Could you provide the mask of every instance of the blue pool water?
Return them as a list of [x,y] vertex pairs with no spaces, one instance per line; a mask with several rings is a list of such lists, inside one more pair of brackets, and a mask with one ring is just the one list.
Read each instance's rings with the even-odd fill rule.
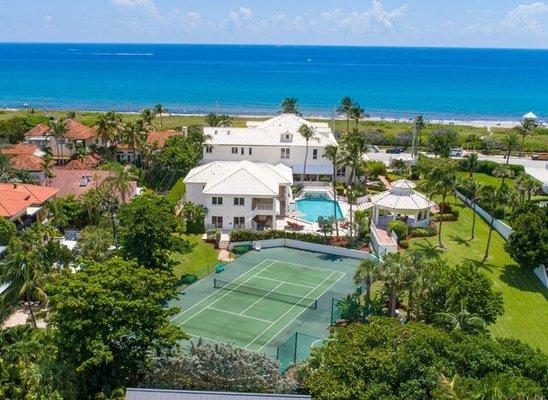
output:
[[[311,222],[317,222],[319,216],[328,217],[333,216],[334,207],[333,205],[334,201],[330,199],[322,197],[308,197],[296,201],[296,208],[299,213],[298,218]],[[342,212],[337,201],[336,210],[337,218],[342,218]]]

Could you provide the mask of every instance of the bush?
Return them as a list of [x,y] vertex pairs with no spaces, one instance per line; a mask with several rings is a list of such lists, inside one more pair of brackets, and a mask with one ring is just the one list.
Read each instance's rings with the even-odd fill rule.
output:
[[271,239],[281,239],[285,238],[320,244],[330,244],[330,238],[312,233],[288,232],[278,230],[264,231],[241,230],[237,229],[230,232],[231,242],[238,242],[255,241]]
[[181,284],[185,284],[189,285],[195,283],[198,279],[198,278],[196,274],[183,274],[180,279],[179,283]]
[[501,206],[499,206],[494,210],[494,214],[493,214],[496,219],[504,219],[504,218],[506,214],[505,208]]
[[404,249],[408,249],[409,247],[409,242],[406,240],[403,240],[399,241],[399,243],[400,247]]
[[[457,221],[458,219],[458,215],[456,216],[451,213],[449,214],[444,214],[436,213],[434,216],[435,220],[438,221],[442,220],[445,221]],[[457,212],[458,214],[458,211]]]
[[249,245],[237,245],[236,247],[235,245],[232,251],[234,254],[241,255],[246,253],[252,250],[252,247]]
[[440,202],[439,205],[440,213],[447,214],[447,213],[451,213],[452,209],[450,203],[446,202]]
[[459,210],[454,210],[450,211],[450,214],[455,218],[455,222],[459,218],[460,214]]
[[180,178],[171,189],[167,195],[166,194],[166,199],[172,204],[175,206],[179,203],[186,192],[186,186],[185,188],[184,178]]
[[411,237],[431,237],[436,236],[437,232],[436,228],[434,227],[427,227],[425,228],[410,228],[409,231]]
[[403,222],[398,220],[393,220],[388,223],[388,231],[390,232],[394,232],[399,240],[401,241],[402,240],[406,237],[408,233],[408,229],[407,225]]

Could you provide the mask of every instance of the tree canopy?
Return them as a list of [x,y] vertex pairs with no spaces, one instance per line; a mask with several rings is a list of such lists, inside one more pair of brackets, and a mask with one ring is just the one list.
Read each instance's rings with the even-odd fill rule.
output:
[[449,157],[451,149],[459,144],[459,135],[456,131],[448,129],[439,129],[430,133],[428,137],[428,149],[436,155],[443,157]]
[[539,264],[548,262],[548,208],[529,205],[513,216],[513,221],[512,225],[513,231],[506,246],[507,250],[520,265],[530,268],[536,268]]

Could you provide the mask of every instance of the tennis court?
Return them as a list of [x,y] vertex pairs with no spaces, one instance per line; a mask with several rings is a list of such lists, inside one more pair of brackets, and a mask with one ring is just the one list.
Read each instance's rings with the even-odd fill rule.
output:
[[224,272],[210,276],[187,288],[179,303],[182,312],[174,317],[171,321],[195,339],[199,338],[210,341],[228,341],[249,350],[260,351],[273,355],[277,346],[297,329],[308,331],[318,336],[318,327],[321,326],[321,337],[326,336],[329,323],[329,306],[332,296],[352,291],[351,278],[358,261],[333,256],[285,248],[276,248],[246,254],[229,264]]

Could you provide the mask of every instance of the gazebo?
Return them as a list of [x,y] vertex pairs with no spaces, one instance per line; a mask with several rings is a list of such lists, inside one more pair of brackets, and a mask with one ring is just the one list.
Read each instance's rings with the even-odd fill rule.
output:
[[529,121],[536,122],[536,120],[539,118],[531,111],[524,115],[523,115],[522,119],[525,121]]
[[[376,227],[385,227],[389,221],[397,219],[405,222],[408,226],[415,227],[425,227],[429,225],[430,214],[430,210],[435,204],[424,195],[414,190],[416,185],[408,180],[402,179],[394,182],[389,190],[375,195],[371,196],[372,210],[372,219]],[[381,217],[381,211],[389,212]]]

